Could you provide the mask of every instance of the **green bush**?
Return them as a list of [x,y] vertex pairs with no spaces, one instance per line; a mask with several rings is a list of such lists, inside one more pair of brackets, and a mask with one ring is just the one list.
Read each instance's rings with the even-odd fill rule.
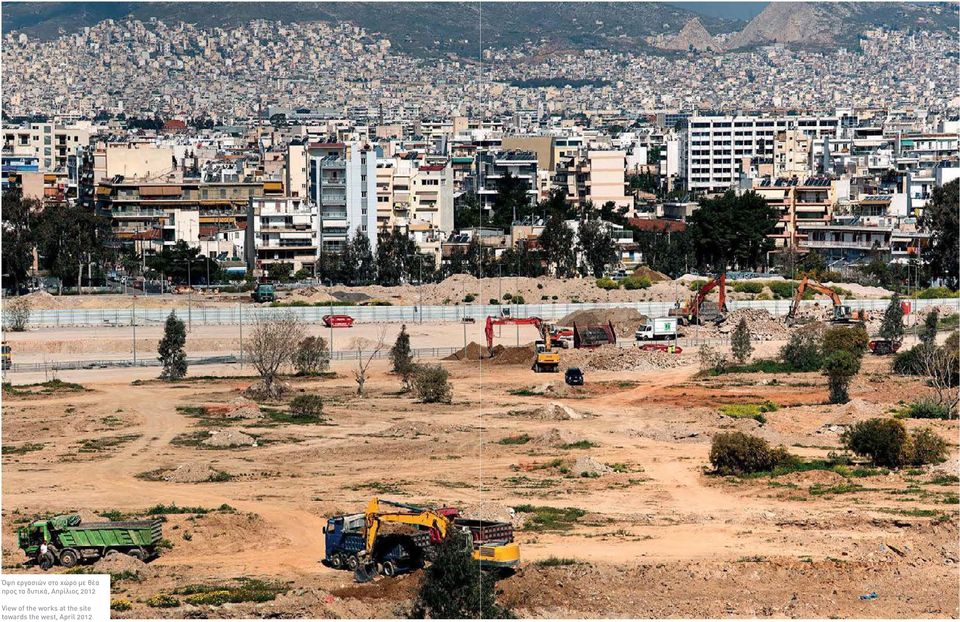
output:
[[925,373],[925,368],[923,360],[929,347],[928,345],[921,343],[907,350],[898,352],[894,357],[892,364],[892,369],[895,373],[903,375],[921,375]]
[[652,283],[649,277],[643,276],[638,277],[634,276],[628,276],[621,281],[626,290],[630,290],[645,289],[651,287]]
[[898,416],[906,418],[923,419],[949,419],[953,418],[949,407],[933,400],[927,399],[921,399],[921,400],[908,404],[898,413]]
[[132,608],[132,604],[129,600],[121,599],[112,599],[110,605],[111,610],[118,611],[128,611]]
[[842,351],[848,352],[859,359],[866,350],[869,342],[869,338],[865,328],[861,325],[847,327],[841,326],[832,327],[826,330],[823,336],[823,350],[825,357],[835,352]]
[[596,283],[597,287],[607,290],[612,290],[620,288],[620,283],[604,276],[603,278],[597,279]]
[[733,287],[734,291],[739,293],[758,294],[762,292],[765,283],[752,281],[750,282],[734,282]]
[[773,292],[775,299],[791,299],[794,297],[798,284],[794,281],[767,281],[766,286]]
[[780,349],[779,356],[782,362],[789,365],[797,371],[815,371],[821,368],[823,360],[823,354],[820,336],[816,330],[808,329],[803,329],[793,333],[788,342]]
[[784,447],[771,448],[765,439],[739,432],[728,432],[715,435],[712,442],[709,460],[718,474],[725,475],[747,474],[771,470],[780,464],[795,459]]
[[326,341],[323,337],[308,336],[300,341],[294,354],[293,362],[298,374],[307,376],[320,374],[328,369],[329,365],[329,349]]
[[860,369],[860,359],[848,351],[840,350],[827,355],[823,363],[823,374],[827,376],[829,381],[829,395],[830,403],[837,404],[842,404],[849,401],[848,389],[850,381]]
[[903,423],[893,418],[875,418],[859,422],[846,429],[841,437],[841,441],[846,449],[859,455],[867,457],[877,466],[894,468],[899,467],[909,462],[911,458],[910,438]]
[[477,298],[476,297],[475,295],[471,293],[472,294],[466,294],[463,299],[463,302],[468,303],[475,302],[473,301]]
[[309,394],[303,394],[296,397],[290,402],[290,413],[296,417],[301,418],[309,418],[314,419],[322,417],[323,413],[323,400],[319,395]]
[[928,428],[923,428],[911,432],[911,441],[910,464],[915,466],[919,466],[929,464],[938,464],[943,462],[947,459],[948,451],[947,443],[944,439]]
[[707,280],[703,279],[696,279],[689,283],[688,288],[692,291],[697,291],[707,283]]
[[180,606],[180,601],[175,597],[165,594],[158,594],[146,600],[147,605],[154,608],[171,608]]
[[423,403],[450,403],[452,399],[452,388],[449,382],[449,373],[445,368],[439,365],[420,365],[413,375],[413,387],[416,394]]
[[520,304],[525,304],[525,300],[523,296],[518,294],[513,296],[512,302],[515,304],[522,305]]
[[501,303],[495,298],[491,298],[488,300],[488,304],[493,305],[497,305]]
[[944,287],[930,287],[916,293],[915,297],[921,299],[953,298],[960,297],[960,291],[954,291]]
[[510,292],[503,294],[502,298],[504,299],[502,300],[510,301],[513,297],[513,296]]

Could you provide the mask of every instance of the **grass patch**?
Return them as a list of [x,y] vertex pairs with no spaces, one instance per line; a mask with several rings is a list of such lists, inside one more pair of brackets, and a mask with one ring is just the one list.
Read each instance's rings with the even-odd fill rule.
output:
[[45,447],[45,443],[32,443],[28,442],[20,445],[2,445],[2,455],[21,455],[32,452],[41,450]]
[[[268,408],[261,408],[261,412],[269,419],[270,424],[297,424],[302,425],[317,424],[326,422],[326,418],[320,415],[297,415],[287,411]],[[261,423],[253,425],[262,426],[265,424]]]
[[768,400],[761,403],[727,404],[719,406],[720,413],[728,417],[742,419],[742,418],[753,419],[762,424],[766,423],[767,420],[763,413],[772,412],[778,410],[778,405]]
[[116,611],[128,611],[132,608],[132,604],[130,601],[123,599],[112,599],[110,603],[110,609]]
[[927,484],[936,485],[950,485],[960,483],[960,477],[953,475],[938,475],[927,482]]
[[158,594],[151,597],[145,601],[147,605],[153,608],[171,608],[180,607],[180,600],[168,594]]
[[191,432],[186,432],[176,435],[170,442],[171,445],[182,447],[203,447],[202,442],[211,436],[205,431],[193,431]]
[[232,506],[225,504],[213,509],[199,506],[189,507],[191,506],[178,506],[175,502],[168,505],[160,504],[151,507],[145,510],[144,514],[150,516],[155,516],[173,514],[185,514],[204,515],[212,512],[231,513],[237,511]]
[[810,495],[816,496],[844,494],[860,492],[866,489],[862,486],[855,483],[843,483],[832,486],[825,486],[821,484],[817,484],[810,487],[808,491]]
[[496,442],[501,445],[520,445],[528,443],[531,439],[529,435],[525,433],[513,436],[509,436],[501,439]]
[[791,363],[767,359],[762,359],[743,365],[731,365],[725,366],[720,369],[712,368],[700,372],[696,375],[700,377],[707,376],[716,376],[726,374],[777,373],[792,373],[800,371],[795,368]]
[[542,393],[530,388],[523,388],[519,389],[514,389],[508,390],[508,394],[516,396],[541,396]]
[[277,595],[285,593],[289,590],[289,585],[281,582],[271,582],[244,577],[237,579],[236,585],[219,585],[193,584],[174,590],[174,594],[184,597],[184,602],[193,605],[207,605],[218,606],[228,603],[234,603],[255,602],[260,603],[274,600]]
[[137,434],[133,435],[126,435],[114,437],[109,437],[97,439],[89,439],[81,440],[78,451],[86,453],[93,453],[117,447],[128,442],[138,439],[142,435]]
[[535,489],[545,489],[554,487],[558,484],[558,480],[549,478],[543,479],[536,479],[521,475],[522,476],[510,476],[503,479],[504,484],[510,487],[516,488]]
[[526,531],[540,532],[553,531],[565,531],[574,528],[578,519],[586,515],[588,511],[573,507],[559,508],[548,506],[536,506],[525,504],[515,507],[515,511],[531,514],[527,519],[523,528]]
[[939,403],[928,399],[924,399],[905,405],[896,411],[895,416],[899,418],[928,419],[941,419],[946,420],[951,419],[953,414],[948,406]]
[[915,517],[937,517],[944,516],[949,520],[949,516],[942,514],[939,510],[916,508],[887,508],[883,507],[878,509],[878,511],[889,514],[892,514]]
[[593,448],[599,445],[589,440],[582,440],[572,443],[568,443],[560,445],[560,449],[586,449]]
[[167,471],[164,469],[155,469],[150,471],[146,471],[135,474],[135,478],[145,481],[164,481],[163,474]]
[[411,485],[411,481],[401,480],[390,482],[376,480],[363,483],[356,484],[348,488],[349,490],[356,491],[366,490],[379,494],[407,494],[403,487]]
[[766,561],[766,557],[757,555],[751,556],[745,556],[741,557],[736,560],[739,563],[757,563]]
[[54,379],[45,382],[21,385],[14,385],[7,383],[2,383],[2,392],[10,394],[14,396],[20,395],[49,394],[60,392],[84,392],[89,390],[81,384],[66,382],[58,379]]
[[583,563],[573,558],[560,558],[552,556],[545,559],[534,562],[534,565],[540,567],[553,567],[577,565]]

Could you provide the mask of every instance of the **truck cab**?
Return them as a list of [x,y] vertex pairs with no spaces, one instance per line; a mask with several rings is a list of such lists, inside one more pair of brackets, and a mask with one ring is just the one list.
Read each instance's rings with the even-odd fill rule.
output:
[[635,333],[635,337],[636,341],[645,341],[663,339],[672,339],[676,337],[677,333],[677,317],[663,317],[648,319],[644,326],[640,327]]
[[25,552],[28,558],[35,558],[39,552],[40,546],[43,542],[51,542],[51,535],[47,520],[39,520],[31,523],[27,526],[18,528],[17,532],[18,542],[18,547]]
[[363,531],[366,516],[362,513],[330,517],[323,530],[325,535],[325,556],[324,561],[333,568],[344,568],[355,569],[357,565],[357,553],[363,551],[365,546]]
[[267,302],[272,302],[276,300],[275,290],[273,284],[264,284],[262,283],[257,285],[257,286],[251,295],[254,301],[258,303]]

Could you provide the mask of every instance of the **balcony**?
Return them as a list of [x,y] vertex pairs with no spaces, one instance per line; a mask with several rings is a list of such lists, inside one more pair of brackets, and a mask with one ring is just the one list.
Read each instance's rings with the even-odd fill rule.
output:
[[[819,248],[828,249],[846,249],[869,250],[873,249],[874,245],[874,241],[844,241],[822,240],[807,240],[804,244],[805,247],[815,249]],[[889,241],[883,241],[877,240],[879,248],[883,249],[889,247]]]

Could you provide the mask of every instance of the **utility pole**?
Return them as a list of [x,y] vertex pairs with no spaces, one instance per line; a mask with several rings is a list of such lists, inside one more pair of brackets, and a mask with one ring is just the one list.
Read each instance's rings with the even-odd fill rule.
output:
[[133,337],[132,341],[133,345],[133,358],[134,366],[136,366],[137,362],[136,330],[136,301],[137,297],[134,293],[133,300],[132,329],[133,333]]
[[243,367],[243,327],[242,306],[242,302],[238,302],[239,328],[239,340],[240,350],[239,355],[240,365],[241,371]]

